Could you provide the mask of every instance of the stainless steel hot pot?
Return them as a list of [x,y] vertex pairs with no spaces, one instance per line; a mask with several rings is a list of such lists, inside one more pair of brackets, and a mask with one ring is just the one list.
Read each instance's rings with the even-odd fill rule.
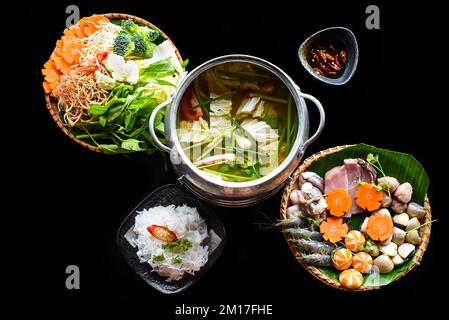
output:
[[[298,166],[306,148],[319,136],[323,129],[325,121],[325,115],[322,105],[315,97],[301,92],[299,87],[295,83],[286,73],[276,66],[260,58],[246,55],[235,54],[219,57],[205,62],[186,75],[176,90],[171,99],[156,107],[151,116],[149,122],[150,132],[157,146],[162,150],[169,153],[172,164],[179,178],[179,182],[197,196],[207,201],[221,206],[236,207],[248,206],[262,201],[275,193],[289,181],[289,177]],[[195,167],[183,151],[177,135],[176,122],[181,99],[185,91],[194,79],[206,70],[220,64],[230,62],[243,62],[253,64],[271,72],[281,79],[290,91],[296,104],[299,128],[293,148],[284,161],[273,171],[267,175],[257,180],[245,182],[235,182],[219,181],[212,179],[199,169]],[[304,98],[312,101],[319,111],[320,117],[319,125],[315,133],[309,137],[309,118],[308,111]],[[167,108],[165,115],[165,134],[167,145],[162,144],[156,135],[153,124],[157,113],[163,108]]]

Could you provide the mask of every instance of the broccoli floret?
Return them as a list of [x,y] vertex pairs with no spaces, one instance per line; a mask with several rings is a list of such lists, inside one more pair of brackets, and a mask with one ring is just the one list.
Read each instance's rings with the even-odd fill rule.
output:
[[145,38],[149,40],[147,41],[155,41],[159,36],[160,35],[159,32],[153,29],[149,28],[145,26],[138,26],[135,31],[136,31],[136,33],[140,35],[145,39]]
[[126,57],[133,53],[135,46],[134,42],[131,41],[125,34],[121,33],[119,33],[117,37],[116,37],[114,41],[113,52],[116,54],[121,56]]
[[134,33],[135,32],[137,27],[138,27],[137,24],[134,23],[132,19],[127,19],[122,22],[122,28],[126,30],[126,31],[130,33]]
[[134,44],[134,50],[133,55],[135,55],[144,58],[151,58],[153,54],[153,51],[156,46],[155,44],[149,41],[138,34],[135,34],[135,35],[131,37],[131,40]]
[[159,32],[155,30],[149,28],[145,26],[139,26],[130,19],[122,21],[122,29],[119,34],[115,40],[114,47],[114,53],[126,57],[130,55],[137,57],[146,58],[151,58],[153,54],[153,50],[157,46],[151,42],[159,37]]

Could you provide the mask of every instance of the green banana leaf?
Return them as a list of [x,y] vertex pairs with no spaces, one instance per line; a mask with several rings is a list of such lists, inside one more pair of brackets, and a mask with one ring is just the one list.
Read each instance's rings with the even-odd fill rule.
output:
[[[310,166],[309,170],[315,172],[324,178],[324,174],[333,167],[342,165],[344,159],[351,158],[360,158],[365,159],[369,153],[379,156],[379,160],[386,175],[396,177],[400,183],[409,182],[413,187],[413,192],[412,201],[416,202],[422,205],[429,186],[429,179],[424,169],[414,157],[408,154],[381,149],[370,145],[362,144],[357,144],[327,156],[315,162]],[[407,269],[413,259],[411,257],[405,264],[395,268],[391,273],[378,275],[376,274],[365,276],[364,286],[381,286],[389,284],[399,277],[402,272]],[[361,223],[368,214],[363,213],[355,215],[351,218],[351,229],[359,229]],[[320,268],[321,272],[330,278],[338,281],[339,272],[332,268]]]

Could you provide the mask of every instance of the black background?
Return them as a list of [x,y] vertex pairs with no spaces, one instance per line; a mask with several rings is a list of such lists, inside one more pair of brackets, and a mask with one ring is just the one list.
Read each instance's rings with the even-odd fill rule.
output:
[[[96,13],[119,12],[137,15],[155,24],[171,37],[184,58],[190,58],[189,70],[215,56],[234,53],[243,53],[258,56],[274,63],[291,75],[304,92],[316,96],[326,108],[327,121],[323,135],[306,151],[306,156],[332,146],[362,142],[413,154],[425,167],[431,179],[429,194],[435,218],[440,220],[433,225],[431,241],[421,265],[403,279],[380,290],[364,293],[341,292],[326,286],[310,276],[297,264],[280,234],[257,229],[256,222],[272,222],[278,217],[280,194],[254,208],[238,209],[215,208],[228,233],[228,244],[221,258],[199,283],[183,294],[171,297],[164,296],[148,287],[128,267],[119,255],[115,243],[115,233],[128,212],[150,192],[163,184],[176,182],[176,178],[170,166],[165,172],[163,156],[126,158],[93,153],[69,140],[54,123],[45,107],[40,71],[65,27],[67,2],[55,4],[39,2],[27,6],[24,24],[31,32],[27,40],[28,49],[24,52],[28,75],[24,81],[29,87],[29,93],[20,95],[25,130],[20,130],[15,137],[26,144],[22,155],[13,158],[13,162],[24,160],[16,174],[24,183],[16,194],[20,196],[17,218],[29,220],[14,223],[18,228],[23,222],[28,252],[18,254],[34,262],[23,271],[34,280],[24,288],[33,300],[43,299],[48,303],[81,307],[84,303],[113,302],[108,308],[120,308],[126,305],[143,306],[144,316],[160,315],[162,319],[174,317],[175,307],[184,303],[190,305],[247,304],[274,304],[274,315],[299,315],[311,312],[340,314],[356,307],[383,310],[388,307],[413,311],[415,306],[433,302],[436,298],[436,288],[442,286],[442,263],[440,255],[444,255],[444,221],[448,174],[445,169],[448,159],[445,121],[442,115],[447,104],[432,100],[434,87],[430,85],[440,69],[437,63],[438,49],[428,35],[438,31],[425,22],[425,17],[437,20],[433,13],[441,9],[434,6],[426,8],[405,3],[394,7],[378,1],[353,3],[348,1],[283,3],[279,0],[265,6],[261,3],[223,2],[205,6],[193,3],[120,1],[72,2],[79,5],[82,17]],[[360,52],[358,68],[352,80],[344,86],[329,86],[311,77],[302,67],[297,57],[297,48],[310,33],[329,26],[344,26],[353,30],[358,40]],[[81,272],[81,289],[68,291],[65,287],[65,267],[71,264],[79,265]],[[381,15],[381,30],[365,29],[365,9],[368,4],[379,4]],[[311,111],[312,130],[317,123],[317,112]],[[32,212],[20,213],[24,206],[31,206]]]

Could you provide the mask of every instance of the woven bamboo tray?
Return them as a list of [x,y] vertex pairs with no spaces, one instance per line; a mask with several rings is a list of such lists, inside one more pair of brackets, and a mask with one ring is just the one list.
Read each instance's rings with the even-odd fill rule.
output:
[[[84,147],[92,151],[96,152],[103,153],[98,147],[77,139],[69,130],[65,125],[61,119],[57,105],[56,99],[48,94],[45,94],[45,99],[47,108],[51,116],[60,129],[72,140]],[[178,50],[174,44],[168,36],[160,29],[151,23],[141,18],[132,15],[120,13],[107,13],[105,14],[99,14],[111,20],[122,20],[131,19],[137,22],[150,27],[160,32],[160,35],[165,39],[169,41],[173,46],[178,59],[182,64],[183,60]]]
[[[331,154],[342,150],[352,145],[345,145],[331,148],[321,151],[307,158],[297,170],[293,173],[293,178],[289,184],[285,189],[281,200],[280,217],[282,219],[287,219],[287,208],[292,205],[290,199],[290,195],[293,190],[298,189],[298,179],[301,173],[305,172],[314,162]],[[431,231],[431,209],[428,197],[426,194],[424,201],[424,206],[427,211],[424,223],[429,223],[421,228],[422,236],[422,241],[415,253],[410,264],[394,281],[397,281],[409,272],[415,267],[419,265],[425,251],[429,242]],[[325,284],[340,290],[349,291],[367,291],[381,288],[383,286],[363,286],[355,290],[348,289],[343,286],[337,281],[330,278],[321,272],[318,268],[301,262],[297,260],[307,272]],[[289,234],[283,234],[291,250],[295,257],[300,254],[296,249],[294,245],[289,241]]]

